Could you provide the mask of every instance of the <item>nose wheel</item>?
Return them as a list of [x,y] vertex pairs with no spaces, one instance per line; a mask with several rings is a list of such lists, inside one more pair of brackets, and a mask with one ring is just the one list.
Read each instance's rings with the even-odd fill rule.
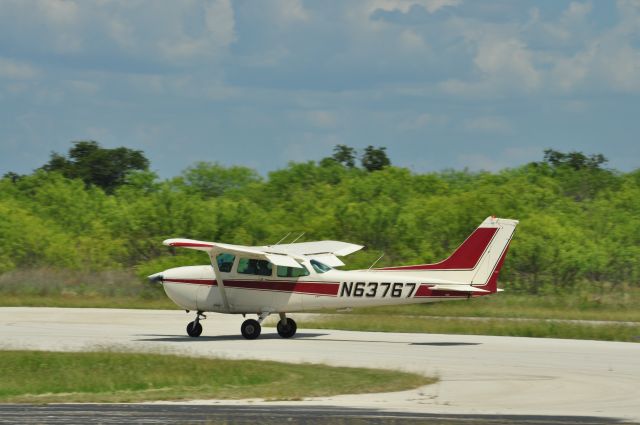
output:
[[201,324],[200,325],[200,320],[202,320],[206,319],[206,316],[201,312],[197,312],[197,314],[195,320],[189,323],[188,324],[186,328],[187,334],[191,337],[198,337],[201,335],[203,328]]

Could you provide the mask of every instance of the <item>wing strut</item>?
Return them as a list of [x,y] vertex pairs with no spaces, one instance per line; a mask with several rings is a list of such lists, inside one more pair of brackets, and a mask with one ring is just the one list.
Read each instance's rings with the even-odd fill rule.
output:
[[220,251],[214,250],[210,250],[209,254],[211,262],[214,272],[214,276],[217,283],[218,287],[222,300],[224,308],[227,313],[231,312],[224,284],[221,273],[219,269],[218,263],[216,258]]

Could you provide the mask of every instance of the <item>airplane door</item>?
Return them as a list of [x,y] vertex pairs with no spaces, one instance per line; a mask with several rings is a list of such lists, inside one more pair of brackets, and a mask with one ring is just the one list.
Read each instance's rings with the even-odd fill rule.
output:
[[220,297],[218,286],[214,285],[215,281],[214,277],[215,277],[212,266],[207,276],[202,276],[201,278],[203,283],[198,285],[196,296],[196,305],[199,311],[214,311],[223,309],[221,297]]

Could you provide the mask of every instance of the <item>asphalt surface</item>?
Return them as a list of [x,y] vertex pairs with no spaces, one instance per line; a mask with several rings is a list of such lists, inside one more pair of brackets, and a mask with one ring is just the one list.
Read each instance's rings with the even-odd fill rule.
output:
[[[382,394],[350,395],[308,399],[298,402],[198,400],[187,403],[162,403],[141,405],[59,406],[1,406],[0,421],[43,423],[102,423],[121,422],[124,414],[137,422],[238,423],[245,421],[272,423],[284,420],[303,423],[339,423],[344,419],[352,423],[356,417],[365,418],[367,423],[473,423],[485,424],[520,423],[610,423],[620,420],[640,422],[640,344],[591,341],[457,335],[380,333],[299,329],[296,339],[280,339],[273,328],[264,328],[259,340],[247,341],[239,335],[241,316],[209,314],[201,338],[193,339],[184,335],[184,327],[193,317],[180,311],[32,308],[0,308],[0,348],[55,350],[60,351],[96,350],[110,348],[244,359],[265,359],[297,363],[306,362],[406,370],[440,377],[440,383],[410,391]],[[340,412],[340,416],[331,416],[329,411]],[[334,422],[321,422],[332,417]]]
[[126,423],[149,424],[167,423],[198,424],[218,423],[249,424],[346,424],[360,423],[385,425],[398,423],[407,424],[437,424],[456,425],[460,424],[499,425],[516,424],[537,425],[587,425],[620,424],[620,420],[597,417],[569,417],[501,415],[456,415],[378,411],[373,409],[294,407],[250,407],[205,406],[122,404],[112,405],[99,404],[39,405],[0,405],[0,423],[69,424],[119,424]]

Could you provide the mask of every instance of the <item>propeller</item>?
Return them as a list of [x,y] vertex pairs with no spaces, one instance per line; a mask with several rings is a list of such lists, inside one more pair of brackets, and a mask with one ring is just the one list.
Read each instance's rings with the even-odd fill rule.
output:
[[148,279],[150,283],[158,283],[162,284],[164,279],[162,274],[156,273],[158,274],[155,274],[148,276]]

